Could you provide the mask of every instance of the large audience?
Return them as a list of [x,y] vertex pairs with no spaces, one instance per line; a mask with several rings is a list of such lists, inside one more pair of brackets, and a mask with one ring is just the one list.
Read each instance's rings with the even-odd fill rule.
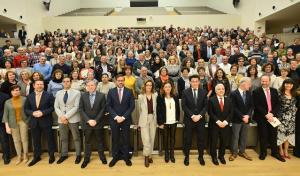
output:
[[[160,109],[165,103],[170,103],[170,112],[173,102],[158,97],[178,97],[173,101],[177,107],[177,98],[182,100],[181,105],[186,117],[188,113],[187,100],[188,95],[186,89],[203,89],[205,96],[201,98],[206,101],[204,110],[208,112],[209,120],[213,119],[222,130],[230,123],[237,123],[234,117],[225,118],[226,104],[230,104],[233,110],[238,100],[234,101],[234,93],[244,89],[250,92],[249,99],[253,99],[251,111],[248,115],[243,115],[242,120],[247,124],[257,122],[259,126],[259,134],[271,134],[268,136],[260,135],[261,141],[269,138],[273,156],[282,162],[290,158],[288,152],[289,144],[294,145],[294,155],[300,157],[300,113],[298,109],[300,101],[300,39],[296,37],[291,45],[277,39],[276,34],[269,38],[265,33],[258,36],[252,30],[239,28],[226,29],[214,28],[207,26],[200,28],[171,27],[137,29],[133,28],[125,28],[101,30],[96,29],[70,30],[64,30],[58,29],[53,32],[47,31],[37,35],[32,39],[27,39],[24,46],[13,46],[10,40],[6,39],[6,43],[0,50],[0,91],[9,97],[15,109],[14,120],[18,122],[20,135],[12,133],[13,126],[9,126],[8,114],[2,115],[4,125],[2,133],[13,134],[16,149],[21,147],[23,142],[24,158],[17,150],[19,164],[22,158],[28,160],[28,150],[24,145],[28,147],[27,130],[22,127],[28,125],[30,120],[24,118],[19,107],[26,106],[26,99],[19,105],[15,100],[17,96],[27,97],[36,92],[40,79],[44,82],[43,90],[57,99],[59,92],[67,87],[65,81],[70,80],[70,88],[82,92],[91,92],[91,87],[95,86],[95,91],[103,93],[110,100],[110,90],[120,86],[119,77],[123,75],[125,87],[130,90],[134,98],[140,100],[140,97],[148,92],[147,85],[153,86],[153,93],[157,95],[157,108],[147,109],[153,113],[153,109],[157,110],[157,123],[161,129],[168,128],[168,132],[162,135],[167,138],[169,134],[172,141],[166,142],[165,160],[175,162],[174,149],[175,127],[169,124],[177,123],[177,108],[173,119],[161,119],[159,113],[169,113]],[[273,121],[276,116],[282,124],[276,128],[272,129],[257,118],[262,115],[261,107],[256,105],[261,103],[258,89],[262,87],[264,91],[270,87],[271,92],[265,91],[267,108],[265,118],[269,121]],[[247,159],[252,160],[244,151],[238,152],[235,146],[239,144],[231,144],[232,154],[228,160],[233,161],[238,155]],[[224,97],[219,100],[222,114],[215,112],[213,97]],[[220,135],[220,140],[224,142],[226,136],[222,135],[222,131],[213,127],[211,135]],[[221,142],[218,156],[222,164],[226,163]],[[152,162],[151,153],[144,151],[146,167]],[[190,141],[185,141],[185,159],[184,164],[188,165],[188,148]],[[193,120],[207,116],[207,112],[203,114],[199,115],[191,113]],[[232,126],[233,134],[239,133],[242,127]],[[213,163],[217,165],[216,153],[211,152]],[[225,117],[221,121],[213,118],[215,114]],[[265,158],[266,152],[262,150],[260,154],[260,160]],[[199,149],[199,163],[203,165],[201,154]],[[5,162],[9,164],[9,157],[4,155]],[[148,138],[142,138],[145,147],[147,142]],[[261,150],[268,145],[261,142]],[[103,155],[99,153],[100,159],[105,163]],[[190,96],[200,97],[200,92]],[[230,116],[235,116],[236,111],[234,109]],[[153,150],[153,146],[147,146],[149,151]],[[211,139],[212,145],[216,145],[216,141]],[[275,113],[275,104],[279,111]],[[106,115],[112,113],[106,109]],[[246,139],[246,134],[239,136]],[[1,107],[3,112],[4,106],[4,101]],[[20,123],[22,115],[24,123]],[[76,154],[80,157],[80,153],[76,150]],[[132,164],[126,160],[127,166]],[[277,146],[279,151],[277,156],[276,150]],[[85,159],[86,163],[85,168],[89,160]],[[15,90],[20,90],[19,95]],[[186,126],[187,121],[183,119]],[[216,150],[213,146],[211,150]],[[36,117],[40,116],[37,112]]]

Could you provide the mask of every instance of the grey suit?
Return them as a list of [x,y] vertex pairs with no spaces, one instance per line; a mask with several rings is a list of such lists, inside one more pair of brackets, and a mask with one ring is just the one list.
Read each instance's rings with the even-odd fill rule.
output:
[[[76,155],[79,156],[81,155],[81,142],[79,130],[80,114],[78,110],[79,108],[80,96],[81,96],[79,91],[74,89],[69,89],[68,91],[67,89],[68,95],[67,101],[68,102],[64,103],[64,96],[66,92],[66,90],[61,90],[57,92],[55,101],[54,105],[55,111],[58,117],[59,129],[60,134],[61,138],[61,156],[67,156],[68,154],[68,142],[69,130],[71,131],[75,145]],[[61,117],[64,116],[68,119],[68,124],[63,124],[61,121]]]
[[[106,106],[106,102],[105,95],[102,93],[96,91],[93,105],[91,108],[90,96],[89,92],[86,92],[82,93],[80,100],[79,111],[82,117],[82,128],[84,129],[85,141],[85,160],[89,160],[91,153],[91,143],[92,135],[94,134],[96,138],[98,146],[98,152],[99,156],[104,155],[104,141],[103,143],[104,138],[103,136],[104,114]],[[90,120],[94,120],[98,123],[93,127],[88,124],[89,119]]]
[[145,156],[149,156],[151,157],[153,150],[155,138],[157,122],[156,115],[156,105],[157,93],[153,94],[152,95],[153,113],[151,114],[148,113],[148,109],[147,98],[145,94],[142,94],[138,96],[138,107],[140,116],[139,119],[139,125],[141,129],[141,136],[143,144],[143,155]]

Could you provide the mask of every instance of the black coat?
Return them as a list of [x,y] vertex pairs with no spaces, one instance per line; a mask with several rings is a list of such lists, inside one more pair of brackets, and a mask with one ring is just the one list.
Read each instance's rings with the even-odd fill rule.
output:
[[[160,96],[157,97],[157,109],[156,107],[157,113],[157,121],[158,125],[164,125],[162,124],[166,123],[166,110],[165,97],[160,95]],[[174,96],[173,98],[175,102],[176,116],[176,121],[179,121],[180,119],[180,109],[178,96]]]
[[251,118],[253,111],[253,102],[251,92],[249,91],[246,92],[246,103],[244,103],[243,99],[238,89],[234,91],[232,91],[230,97],[232,102],[233,110],[234,108],[234,113],[232,118],[232,122],[235,123],[243,123],[243,121],[242,119],[244,115],[249,115]]

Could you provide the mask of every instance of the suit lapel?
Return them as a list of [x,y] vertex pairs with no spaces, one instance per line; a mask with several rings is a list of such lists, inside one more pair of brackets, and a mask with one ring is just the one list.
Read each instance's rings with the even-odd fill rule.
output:
[[242,103],[245,105],[245,104],[247,101],[247,93],[246,96],[246,101],[244,102],[243,98],[238,89],[237,89],[235,93],[236,93]]

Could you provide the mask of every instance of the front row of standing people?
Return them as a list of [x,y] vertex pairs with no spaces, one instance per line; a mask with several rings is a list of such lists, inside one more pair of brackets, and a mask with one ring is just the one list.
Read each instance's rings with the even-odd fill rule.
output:
[[[91,155],[91,147],[93,136],[96,138],[98,155],[103,164],[108,164],[104,152],[104,125],[107,112],[112,134],[112,159],[109,164],[111,168],[120,160],[124,160],[127,166],[131,166],[129,137],[130,133],[131,115],[135,107],[134,97],[131,91],[124,87],[124,78],[121,74],[116,77],[116,87],[110,90],[106,98],[104,94],[96,91],[96,83],[92,81],[87,82],[87,92],[80,94],[78,90],[71,89],[71,79],[67,77],[63,79],[64,89],[57,93],[56,99],[50,94],[44,91],[44,83],[41,79],[34,82],[34,92],[25,97],[20,96],[20,88],[17,84],[10,89],[12,99],[1,94],[1,99],[5,100],[3,118],[6,132],[12,135],[18,158],[17,163],[28,161],[28,130],[30,126],[34,147],[33,158],[28,166],[33,166],[41,160],[41,141],[42,133],[47,136],[49,160],[50,165],[55,161],[54,153],[55,149],[54,138],[52,128],[52,113],[54,109],[58,117],[61,152],[57,164],[64,162],[68,157],[68,142],[69,130],[71,132],[75,146],[76,154],[75,164],[79,164],[81,160],[81,142],[79,130],[80,121],[84,132],[85,144],[84,159],[80,167],[84,168],[89,164]],[[270,88],[270,76],[261,76],[261,87],[250,93],[251,79],[245,77],[240,80],[239,88],[232,92],[229,98],[225,96],[225,88],[223,84],[216,84],[215,89],[215,95],[208,99],[206,90],[199,88],[200,82],[198,75],[190,76],[190,87],[182,92],[182,109],[184,113],[184,127],[183,142],[184,164],[189,166],[189,158],[192,141],[193,131],[196,131],[197,138],[198,160],[201,166],[206,164],[203,157],[205,145],[205,113],[209,114],[209,149],[213,164],[219,165],[219,161],[223,164],[227,164],[224,157],[228,139],[229,123],[232,122],[232,141],[230,161],[235,160],[238,155],[248,160],[253,160],[245,151],[247,135],[250,119],[253,113],[254,120],[258,123],[258,129],[260,145],[260,159],[265,160],[268,141],[272,151],[271,155],[281,161],[285,161],[284,157],[288,158],[287,148],[289,143],[295,144],[295,128],[287,132],[284,127],[279,127],[279,132],[277,140],[277,129],[269,124],[276,117],[283,119],[287,116],[294,119],[297,110],[293,91],[293,82],[289,80],[284,81],[279,97],[277,90]],[[155,87],[153,81],[149,80],[144,83],[138,99],[139,123],[143,145],[143,152],[146,168],[153,162],[152,155],[156,133],[157,124],[163,135],[163,144],[165,151],[165,162],[175,162],[174,150],[176,130],[180,115],[179,99],[175,92],[173,82],[167,81],[162,84],[159,94],[155,93]],[[4,161],[9,160],[9,151],[4,148]],[[217,141],[220,141],[219,149],[217,154]],[[283,121],[283,125],[290,125],[288,121]],[[279,151],[277,144],[281,146]]]

